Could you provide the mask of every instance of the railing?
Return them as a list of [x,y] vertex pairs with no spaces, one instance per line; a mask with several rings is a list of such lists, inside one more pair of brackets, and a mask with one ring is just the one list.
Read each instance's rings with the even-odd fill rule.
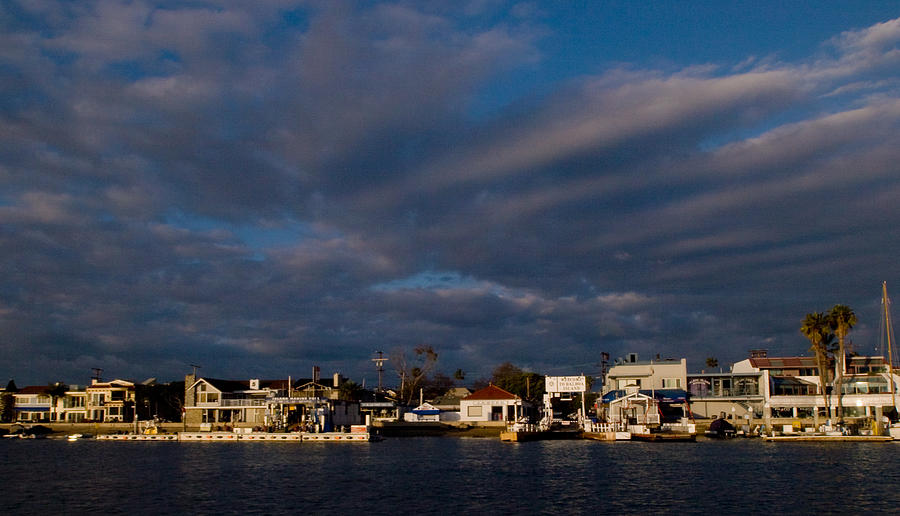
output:
[[741,397],[757,397],[761,395],[757,389],[727,388],[714,390],[711,389],[707,391],[691,392],[691,397],[704,398],[718,398]]
[[626,431],[626,424],[621,422],[607,423],[588,421],[586,421],[584,427],[585,432],[595,433],[622,432]]
[[540,425],[531,423],[511,423],[507,425],[507,431],[514,432],[537,432],[542,430],[542,427]]
[[195,407],[206,408],[233,407],[263,407],[267,405],[267,400],[261,399],[223,399],[213,402],[196,402]]

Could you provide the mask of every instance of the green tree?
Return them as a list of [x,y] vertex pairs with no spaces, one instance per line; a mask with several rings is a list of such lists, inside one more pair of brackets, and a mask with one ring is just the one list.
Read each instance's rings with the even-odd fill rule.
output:
[[857,322],[857,316],[849,306],[838,304],[831,309],[828,315],[830,326],[838,340],[838,353],[836,366],[835,389],[837,393],[838,411],[837,415],[839,422],[843,422],[843,406],[842,402],[843,386],[843,377],[846,371],[846,338],[852,328]]
[[712,368],[718,367],[718,359],[714,357],[707,357],[706,360],[706,366]]
[[2,392],[0,395],[0,423],[11,423],[14,419],[14,395],[10,392]]
[[13,393],[19,391],[13,379],[10,379],[4,391],[0,395],[0,423],[9,423],[15,421],[15,416],[14,405],[15,405]]
[[509,392],[517,395],[526,400],[531,401],[541,400],[544,393],[544,379],[543,375],[533,372],[527,372],[508,362],[499,365],[493,369],[491,383]]
[[828,392],[830,353],[830,345],[834,337],[828,317],[823,312],[807,313],[801,325],[800,331],[811,343],[810,350],[814,353],[818,370],[820,385],[820,391],[824,398],[827,414],[831,414],[830,398]]
[[461,381],[465,379],[465,374],[462,369],[457,369],[454,374],[453,378],[458,381]]

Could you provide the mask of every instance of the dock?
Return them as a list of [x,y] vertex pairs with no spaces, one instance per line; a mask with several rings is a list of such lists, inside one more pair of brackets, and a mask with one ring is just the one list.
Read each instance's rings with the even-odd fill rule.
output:
[[381,439],[366,427],[353,425],[350,432],[245,432],[209,431],[138,434],[131,433],[125,434],[109,434],[97,435],[96,439],[100,440],[121,442],[128,441],[197,442],[353,442],[369,442]]
[[767,442],[890,442],[894,440],[891,436],[843,435],[789,435],[771,436],[763,435],[762,439]]

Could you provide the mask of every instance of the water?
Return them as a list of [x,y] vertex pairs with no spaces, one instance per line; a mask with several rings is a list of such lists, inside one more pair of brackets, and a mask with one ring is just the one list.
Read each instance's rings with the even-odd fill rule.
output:
[[892,513],[900,502],[900,443],[765,443],[758,440],[713,441],[693,443],[658,443],[574,441],[550,441],[512,444],[493,439],[431,438],[388,439],[378,443],[175,443],[36,440],[0,440],[3,486],[0,502],[1,514],[335,514],[519,514],[776,513]]

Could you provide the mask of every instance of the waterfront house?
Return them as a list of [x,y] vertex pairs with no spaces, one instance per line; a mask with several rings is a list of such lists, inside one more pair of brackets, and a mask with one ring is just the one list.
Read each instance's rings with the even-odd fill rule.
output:
[[596,407],[598,416],[602,420],[610,420],[613,412],[627,406],[631,407],[637,400],[654,399],[657,409],[661,414],[664,421],[674,422],[692,416],[687,387],[687,368],[686,359],[659,358],[643,361],[639,359],[637,353],[630,353],[626,357],[617,359],[606,375],[602,395]]
[[518,396],[491,384],[487,387],[478,390],[467,396],[460,401],[460,421],[478,423],[500,423],[517,420],[524,415],[529,405]]
[[634,386],[642,390],[676,389],[685,390],[687,385],[687,367],[685,358],[677,359],[670,358],[641,361],[636,353],[629,353],[626,357],[617,359],[606,375],[603,392],[622,390]]
[[87,394],[86,390],[74,385],[68,388],[64,395],[57,398],[53,410],[54,414],[53,421],[71,423],[79,423],[87,420]]
[[186,425],[201,427],[239,426],[248,427],[292,428],[328,430],[333,428],[361,424],[360,402],[340,399],[339,387],[342,379],[339,375],[335,375],[332,386],[309,379],[294,380],[268,380],[252,379],[248,381],[196,378],[192,375],[187,375],[185,385],[184,421]]
[[691,402],[691,409],[695,417],[715,419],[723,413],[736,422],[762,417],[766,401],[770,395],[768,371],[744,370],[738,367],[738,371],[691,373],[687,375]]
[[50,422],[51,400],[48,386],[27,386],[13,393],[14,402],[15,418],[16,422],[30,422],[34,423],[43,422]]
[[133,421],[135,409],[135,384],[129,381],[118,379],[107,382],[103,382],[95,378],[85,390],[85,412],[88,420],[98,422],[128,422]]
[[270,382],[262,386],[259,380],[241,381],[210,378],[194,378],[193,375],[187,375],[185,384],[184,424],[197,427],[203,424],[224,424],[247,423],[260,426],[268,424],[267,413]]
[[[811,357],[768,357],[766,353],[758,353],[752,357],[736,363],[732,368],[733,373],[764,372],[768,378],[768,393],[764,408],[765,418],[811,418],[816,421],[834,417],[834,412],[838,404],[838,391],[832,386],[821,387],[815,360]],[[891,395],[891,382],[894,381],[894,393],[900,378],[891,372],[883,356],[849,356],[840,392],[845,418],[875,418],[880,420],[883,415],[896,412],[897,395]],[[832,414],[826,414],[826,395],[832,410]]]

